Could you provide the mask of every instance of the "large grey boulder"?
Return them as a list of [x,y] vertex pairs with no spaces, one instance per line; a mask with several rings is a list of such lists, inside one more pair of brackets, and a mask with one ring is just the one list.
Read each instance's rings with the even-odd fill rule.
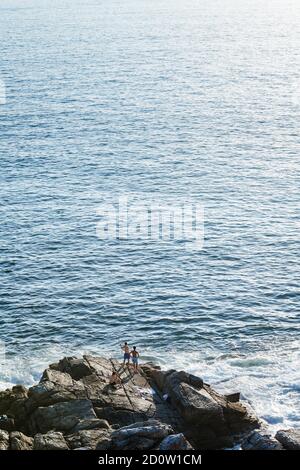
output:
[[287,430],[280,430],[276,433],[275,438],[282,444],[285,449],[290,450],[300,450],[300,429],[289,429]]
[[242,441],[241,446],[243,450],[283,450],[283,448],[279,442],[271,436],[271,434],[264,430],[258,431],[253,431]]
[[173,370],[166,371],[162,371],[157,368],[153,369],[147,364],[143,370],[151,382],[153,382],[159,389],[162,395],[168,396],[169,405],[177,410],[188,428],[186,432],[187,437],[192,443],[195,448],[209,448],[214,449],[232,445],[236,435],[246,432],[260,426],[259,420],[251,413],[241,403],[237,402],[238,396],[231,397],[227,397],[218,393],[211,387],[204,383],[202,379],[182,371],[178,372]]
[[160,441],[173,432],[171,427],[156,420],[147,420],[149,421],[138,422],[115,431],[111,434],[112,448],[119,450],[143,450],[150,449],[155,446],[156,443]]
[[107,379],[111,375],[112,371],[112,365],[110,360],[104,358],[85,355],[81,358],[71,357],[66,357],[61,360],[57,363],[49,365],[51,369],[60,371],[69,374],[74,380],[78,380],[88,376],[92,374],[96,374],[99,379]]
[[69,448],[65,439],[62,433],[58,432],[51,431],[45,434],[36,434],[34,437],[33,449],[36,450],[69,450]]
[[9,434],[8,432],[4,430],[0,430],[0,451],[3,450],[8,450],[9,446]]
[[178,389],[178,385],[184,383],[188,384],[199,391],[204,386],[203,379],[192,374],[187,373],[184,371],[177,371],[172,369],[167,371],[162,371],[158,366],[152,367],[151,364],[146,364],[142,366],[145,373],[151,377],[155,382],[159,389],[169,391],[175,401],[180,400],[180,392]]
[[69,357],[65,357],[56,364],[51,364],[50,367],[51,369],[67,373],[75,380],[78,380],[86,376],[91,374],[92,372],[91,368],[87,362],[84,358]]
[[50,369],[46,369],[39,384],[30,388],[28,392],[29,399],[27,405],[28,410],[31,411],[40,406],[47,406],[66,401],[87,398],[87,394],[84,386],[81,382],[73,380],[70,374]]
[[13,450],[32,450],[33,448],[33,439],[34,438],[27,436],[21,432],[20,432],[15,431],[10,434],[10,449]]
[[37,408],[33,413],[30,419],[30,428],[33,434],[38,432],[45,433],[51,430],[67,432],[71,430],[81,421],[87,419],[95,419],[96,417],[91,401],[83,399],[85,400],[72,400],[68,402],[61,402],[50,406]]
[[204,389],[198,390],[185,383],[180,383],[176,388],[176,405],[179,409],[183,417],[188,423],[195,424],[201,423],[204,424],[208,423],[223,427],[225,423],[222,406]]

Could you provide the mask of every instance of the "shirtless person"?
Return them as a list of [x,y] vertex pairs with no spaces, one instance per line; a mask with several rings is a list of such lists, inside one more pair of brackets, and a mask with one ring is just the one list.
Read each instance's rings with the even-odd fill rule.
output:
[[129,366],[130,358],[130,350],[127,342],[126,341],[122,347],[121,345],[121,348],[124,352],[124,359],[123,364],[124,366],[126,361],[127,361],[127,365]]
[[114,388],[118,388],[116,387],[121,384],[121,380],[118,374],[114,371],[113,371],[109,381],[110,385]]
[[130,354],[132,358],[132,362],[134,366],[134,371],[137,372],[138,372],[138,363],[139,353],[136,349],[136,346],[133,346],[133,350],[130,353]]

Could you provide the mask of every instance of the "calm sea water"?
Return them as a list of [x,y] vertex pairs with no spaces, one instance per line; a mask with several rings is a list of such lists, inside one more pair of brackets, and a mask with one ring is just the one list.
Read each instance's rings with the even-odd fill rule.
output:
[[[241,390],[260,415],[277,427],[300,425],[299,326],[300,274],[299,212],[300,4],[297,0],[184,0],[71,0],[2,0],[0,8],[0,76],[6,89],[6,104],[0,105],[1,168],[0,179],[1,216],[0,233],[0,338],[6,349],[6,359],[2,358],[0,377],[2,387],[15,382],[33,383],[47,363],[68,354],[102,353],[119,356],[119,343],[124,340],[137,344],[144,360],[154,359],[164,366],[184,367],[201,375],[222,390]],[[97,209],[104,200],[113,200],[124,194],[176,203],[185,198],[205,204],[205,249],[195,250],[192,243],[182,241],[100,240],[96,237]]]

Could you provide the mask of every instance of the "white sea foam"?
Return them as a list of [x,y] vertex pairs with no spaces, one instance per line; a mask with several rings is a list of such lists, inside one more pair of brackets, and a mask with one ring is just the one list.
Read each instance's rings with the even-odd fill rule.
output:
[[260,418],[267,422],[270,427],[275,431],[280,428],[293,427],[300,427],[300,361],[299,342],[290,342],[288,349],[281,349],[275,345],[267,347],[263,351],[245,354],[236,352],[224,354],[210,352],[205,356],[200,353],[191,353],[167,355],[163,358],[163,368],[170,367],[183,369],[200,376],[208,383],[212,385],[220,392],[228,393],[240,391],[242,398],[252,406]]
[[221,359],[217,357],[213,361],[198,363],[193,356],[188,364],[188,355],[182,364],[183,368],[203,377],[205,381],[213,385],[221,392],[229,392],[240,391],[243,399],[250,403],[260,417],[264,420],[275,430],[284,427],[300,427],[300,391],[299,382],[300,358],[298,350],[291,353],[277,351],[277,355],[263,356],[256,353],[251,357],[246,357],[232,360],[228,358]]

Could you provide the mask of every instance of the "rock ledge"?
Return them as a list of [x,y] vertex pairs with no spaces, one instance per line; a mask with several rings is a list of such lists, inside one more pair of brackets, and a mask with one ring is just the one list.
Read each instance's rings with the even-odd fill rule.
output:
[[[28,389],[20,385],[4,391],[0,392],[0,450],[47,450],[88,449],[107,450],[156,449],[163,450],[186,449],[215,449],[229,447],[236,443],[244,441],[244,448],[250,448],[263,442],[256,436],[246,437],[255,430],[261,427],[261,423],[253,413],[240,403],[238,393],[225,396],[218,393],[200,378],[182,371],[164,371],[151,363],[142,365],[139,374],[134,374],[130,368],[124,368],[118,361],[86,355],[82,358],[66,357],[45,370],[39,383]],[[281,431],[275,442],[281,448],[299,448],[299,432]],[[113,371],[117,372],[121,380],[120,385],[112,386],[109,381]]]

